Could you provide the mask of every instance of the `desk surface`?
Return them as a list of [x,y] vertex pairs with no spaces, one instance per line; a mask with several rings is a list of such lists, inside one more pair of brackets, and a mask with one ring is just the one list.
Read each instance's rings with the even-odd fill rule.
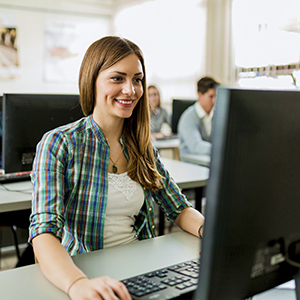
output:
[[[148,272],[174,264],[198,257],[200,248],[200,242],[198,238],[182,231],[179,232],[129,244],[79,255],[73,258],[75,264],[85,272],[91,278],[99,276],[107,275],[118,280]],[[38,264],[25,267],[0,272],[0,299],[19,300],[43,299],[44,300],[66,300],[69,298],[45,279]],[[253,300],[294,300],[296,299],[294,290],[282,290],[274,289],[254,297]]]
[[31,183],[28,179],[27,181],[18,182],[6,184],[0,184],[0,212],[15,211],[15,210],[30,209],[31,207],[32,191],[32,187]]
[[187,162],[200,165],[203,166],[209,167],[210,165],[211,158],[210,155],[206,155],[188,154],[181,154],[180,157],[181,161]]
[[[200,248],[200,244],[199,239],[189,234],[181,232],[125,245],[101,250],[73,257],[75,263],[91,278],[99,276],[107,275],[118,280],[124,279],[141,273],[148,272],[174,264],[198,257]],[[33,265],[25,267],[0,272],[0,299],[19,300],[43,299],[44,300],[63,300],[68,298],[65,294],[56,288],[49,282],[45,278],[42,274],[39,265]]]
[[[176,182],[180,188],[195,188],[200,187],[206,185],[209,174],[209,169],[207,168],[191,164],[173,160],[165,158],[161,158],[163,163]],[[13,211],[31,208],[32,190],[31,181],[22,181],[24,182],[19,182],[0,185],[0,212]]]
[[161,158],[162,162],[180,188],[193,188],[205,186],[207,182],[209,175],[209,168],[180,161],[165,158]]
[[[180,160],[186,162],[208,167],[210,166],[210,155],[187,154],[181,154],[180,156]],[[170,139],[155,140],[151,143],[158,149],[172,149],[179,148],[180,144],[180,139],[178,138],[173,138],[175,139],[170,138]]]
[[152,142],[153,146],[154,146],[158,149],[167,149],[178,148],[180,145],[180,139],[178,138],[171,138],[167,139],[163,139],[153,140]]

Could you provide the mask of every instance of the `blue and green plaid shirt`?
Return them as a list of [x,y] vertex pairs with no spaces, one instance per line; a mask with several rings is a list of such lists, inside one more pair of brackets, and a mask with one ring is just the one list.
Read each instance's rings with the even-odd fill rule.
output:
[[[31,176],[34,191],[33,198],[29,241],[41,233],[52,233],[60,239],[62,244],[71,255],[87,252],[103,248],[103,236],[107,201],[108,179],[108,170],[110,147],[105,137],[91,116],[77,120],[79,121],[58,128],[46,133],[38,145],[35,159]],[[191,206],[169,174],[164,168],[159,158],[157,151],[154,151],[158,172],[165,177],[162,181],[163,188],[155,192],[144,189],[145,200],[140,212],[136,217],[134,227],[138,239],[153,238],[155,233],[153,199],[159,204],[170,221],[174,221],[183,209]],[[126,144],[121,137],[120,141],[123,146],[123,151],[126,157]]]

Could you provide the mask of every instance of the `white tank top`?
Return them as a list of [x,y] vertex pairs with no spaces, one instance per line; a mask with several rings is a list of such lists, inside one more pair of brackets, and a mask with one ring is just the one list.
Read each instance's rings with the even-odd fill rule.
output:
[[136,233],[133,227],[135,220],[134,216],[138,214],[144,202],[144,195],[143,190],[139,183],[132,180],[126,173],[118,174],[108,173],[108,197],[104,229],[104,248],[112,247],[118,245],[126,244],[137,240]]

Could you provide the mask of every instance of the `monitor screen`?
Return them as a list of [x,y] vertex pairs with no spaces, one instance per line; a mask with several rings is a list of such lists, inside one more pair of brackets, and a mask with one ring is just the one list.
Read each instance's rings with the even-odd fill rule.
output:
[[173,134],[177,134],[178,131],[177,130],[178,124],[180,117],[185,110],[196,102],[196,100],[191,100],[177,99],[173,99],[172,104],[172,126],[172,132]]
[[218,91],[213,127],[211,164],[206,196],[205,223],[200,263],[199,285],[193,299],[210,300],[240,300],[269,289],[299,276],[300,258],[300,129],[300,91],[234,89],[221,87]]
[[3,143],[2,147],[3,167],[5,173],[11,173],[31,171],[37,143],[41,140],[43,134],[50,130],[62,125],[73,122],[84,116],[79,103],[79,95],[55,95],[47,94],[43,95],[37,94],[3,94]]

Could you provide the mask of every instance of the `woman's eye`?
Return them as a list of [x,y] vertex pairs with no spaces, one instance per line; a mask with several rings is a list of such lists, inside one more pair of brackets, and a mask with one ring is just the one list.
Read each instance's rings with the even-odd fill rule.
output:
[[117,82],[122,80],[122,77],[116,76],[111,78],[111,79],[115,81],[117,81]]
[[137,78],[136,77],[135,82],[140,83],[144,80],[141,78]]

